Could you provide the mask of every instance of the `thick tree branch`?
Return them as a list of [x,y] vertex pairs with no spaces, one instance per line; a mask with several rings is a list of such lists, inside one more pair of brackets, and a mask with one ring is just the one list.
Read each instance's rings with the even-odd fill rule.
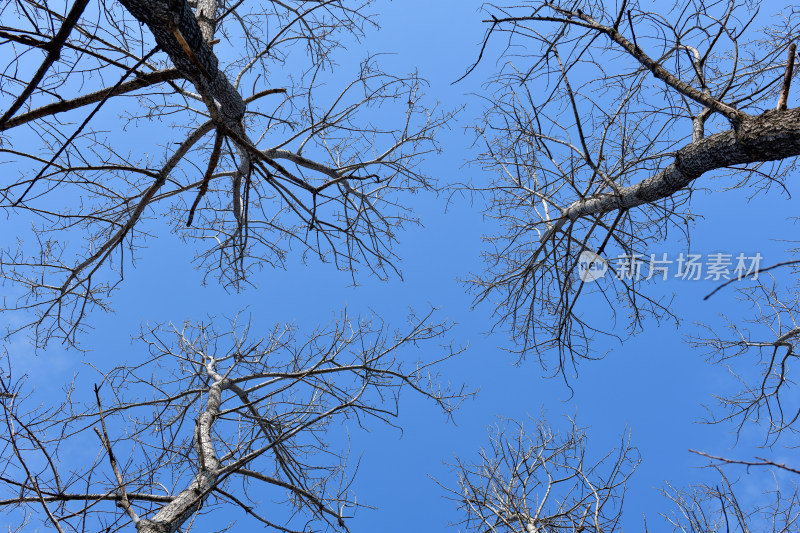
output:
[[[228,128],[240,130],[239,123],[245,112],[245,104],[241,96],[219,68],[219,61],[205,38],[196,18],[186,0],[171,2],[160,0],[121,0],[122,5],[140,22],[149,28],[160,47],[166,52],[177,69],[198,88],[201,94],[206,90],[217,103],[221,119]],[[178,41],[177,34],[182,37],[183,42]]]
[[[137,528],[138,533],[173,533],[178,531],[181,527],[202,504],[219,481],[221,469],[212,442],[212,428],[219,414],[222,391],[225,387],[225,380],[215,380],[214,384],[209,388],[205,410],[198,416],[195,434],[195,447],[201,466],[199,471],[186,489],[182,490],[172,501],[163,507],[150,519],[138,521]],[[208,365],[213,368],[213,359]]]
[[[105,501],[122,502],[122,494],[72,494],[66,493],[60,494],[50,493],[46,491],[42,491],[42,497],[20,497],[0,500],[0,507],[23,504],[24,503],[34,503],[43,501],[48,503],[78,501],[94,502],[101,501]],[[175,497],[140,493],[125,493],[129,501],[136,501],[160,503],[170,503]],[[4,483],[10,480],[3,479]]]
[[555,225],[558,230],[567,222],[588,215],[597,215],[620,209],[628,209],[657,201],[673,195],[707,172],[736,165],[780,160],[800,155],[800,107],[786,111],[769,111],[757,117],[753,117],[743,121],[737,130],[729,130],[715,134],[681,148],[675,154],[673,163],[659,173],[632,186],[621,188],[615,193],[605,193],[578,200],[564,210]]
[[29,83],[20,95],[0,119],[0,129],[4,125],[9,118],[20,108],[36,88],[52,64],[59,59],[62,47],[80,18],[89,0],[77,0],[73,5],[59,30],[50,42],[46,47],[48,53],[44,61]]
[[149,73],[139,75],[134,79],[124,83],[115,88],[107,88],[71,99],[48,104],[19,115],[8,120],[0,125],[0,131],[4,131],[40,118],[76,109],[90,104],[99,102],[110,97],[128,93],[155,84],[180,79],[183,75],[176,69],[165,69]]
[[127,221],[123,223],[114,235],[110,238],[91,256],[75,267],[62,285],[61,290],[63,294],[69,289],[71,283],[79,276],[81,272],[94,263],[100,261],[95,267],[95,271],[105,259],[124,239],[128,233],[134,227],[157,192],[164,184],[172,171],[195,144],[207,133],[213,129],[213,123],[209,121],[197,128],[179,147],[167,161],[159,173],[154,183],[148,187],[138,204],[133,209]]

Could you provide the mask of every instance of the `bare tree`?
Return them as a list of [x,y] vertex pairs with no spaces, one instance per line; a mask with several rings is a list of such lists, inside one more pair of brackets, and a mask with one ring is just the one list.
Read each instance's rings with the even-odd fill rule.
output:
[[[463,518],[458,524],[462,531],[531,533],[582,532],[610,533],[623,530],[622,514],[627,483],[640,461],[638,451],[625,439],[618,448],[603,456],[587,448],[587,433],[572,422],[571,430],[562,437],[544,421],[532,420],[527,424],[505,420],[490,429],[490,444],[482,449],[478,463],[465,463],[459,459],[455,466],[458,488],[445,486],[457,504]],[[664,530],[665,525],[675,532],[709,533],[718,532],[785,532],[795,530],[800,522],[800,503],[796,485],[785,491],[774,477],[774,490],[765,492],[761,501],[742,502],[736,494],[737,483],[730,481],[718,465],[733,462],[723,458],[707,456],[718,464],[714,466],[719,479],[717,485],[697,485],[679,490],[668,484],[661,492],[669,503],[667,511],[660,513],[664,523],[654,527],[656,531]],[[644,514],[643,530],[648,531],[658,520]],[[787,467],[768,462],[740,462],[749,466]],[[749,492],[739,484],[738,492]],[[767,488],[759,483],[759,491]]]
[[[627,1],[533,1],[485,5],[487,31],[478,61],[498,44],[504,45],[499,73],[488,83],[486,115],[475,130],[482,150],[476,161],[492,175],[489,182],[466,185],[488,199],[487,215],[497,221],[500,231],[487,237],[486,268],[470,280],[477,302],[488,301],[496,310],[497,325],[509,329],[520,359],[533,353],[548,370],[568,376],[580,359],[595,357],[594,338],[603,334],[619,338],[643,330],[646,318],[677,320],[668,297],[651,285],[663,275],[650,253],[654,243],[685,237],[687,247],[695,217],[691,209],[692,192],[714,178],[725,188],[745,188],[752,194],[788,192],[800,152],[800,108],[789,108],[800,27],[799,11],[793,6],[767,13],[773,6],[740,0],[677,2],[661,14],[653,4]],[[739,392],[715,391],[723,409],[712,407],[710,422],[732,422],[739,432],[746,426],[764,433],[764,445],[793,445],[800,409],[794,393],[798,319],[797,285],[782,286],[763,276],[757,283],[740,281],[753,272],[749,265],[735,273],[743,300],[753,309],[751,324],[730,321],[730,331],[696,336],[692,342],[714,362],[728,366],[738,380]],[[676,531],[783,531],[797,528],[796,490],[775,491],[766,507],[757,502],[739,503],[724,475],[721,488],[706,486],[666,491],[678,508],[671,520]],[[798,472],[797,466],[777,462],[769,451],[755,460],[738,460],[701,453],[721,464],[768,467],[774,472]],[[496,518],[507,511],[494,500],[481,511],[501,513],[475,522],[476,530],[514,529]],[[492,480],[492,464],[504,464],[505,450],[493,447],[481,479]],[[498,476],[508,487],[527,478],[511,469],[510,478]],[[594,264],[610,270],[601,280],[587,276]],[[787,260],[780,267],[797,277],[797,261]],[[503,490],[484,489],[482,495],[504,494]],[[538,506],[528,503],[521,516]],[[613,531],[607,524],[594,530]],[[526,521],[513,526],[522,532]]]
[[[255,337],[249,324],[235,323],[225,331],[204,323],[148,327],[139,339],[146,350],[127,364],[97,374],[93,393],[80,376],[66,390],[66,401],[56,409],[37,405],[26,382],[6,368],[2,380],[4,466],[0,470],[4,522],[23,529],[38,521],[61,531],[118,531],[133,524],[138,532],[157,533],[184,531],[208,514],[222,528],[247,515],[266,526],[288,532],[315,529],[347,530],[346,519],[357,507],[351,486],[355,468],[347,463],[346,440],[330,432],[346,419],[363,428],[375,421],[391,424],[397,413],[401,390],[407,389],[431,399],[448,416],[467,394],[462,390],[450,390],[436,379],[436,364],[460,352],[446,345],[439,357],[409,368],[397,355],[420,343],[429,348],[444,335],[450,324],[436,321],[430,312],[427,316],[411,316],[405,330],[392,332],[376,318],[355,321],[346,316],[324,328],[302,337],[291,325],[278,325],[263,338]],[[224,507],[232,508],[226,513],[211,512]]]
[[[485,147],[478,161],[495,176],[492,183],[471,185],[489,196],[488,215],[498,220],[502,230],[490,238],[486,270],[471,280],[479,301],[487,299],[497,306],[498,321],[510,328],[521,354],[558,352],[558,369],[563,370],[581,357],[592,357],[592,337],[605,333],[622,336],[621,330],[612,331],[596,310],[605,305],[612,320],[627,326],[630,333],[641,330],[645,317],[675,318],[667,300],[645,286],[663,273],[653,268],[649,248],[655,242],[688,234],[693,221],[689,201],[694,189],[710,177],[724,177],[727,187],[750,187],[753,192],[782,187],[800,152],[800,108],[787,109],[798,30],[798,10],[790,7],[768,20],[755,2],[735,1],[676,3],[668,13],[655,13],[653,5],[624,0],[616,3],[585,1],[556,2],[528,1],[507,8],[488,3],[486,44],[504,38],[506,45],[502,71],[491,81],[488,111],[477,132]],[[611,274],[591,286],[579,275],[581,259],[607,266]],[[627,263],[611,263],[616,256],[629,258]]]
[[489,532],[547,533],[561,531],[615,531],[620,519],[626,484],[639,462],[638,452],[624,439],[619,449],[596,459],[586,448],[586,432],[574,424],[566,436],[560,436],[543,421],[531,420],[527,426],[515,421],[502,421],[490,430],[490,445],[480,451],[480,460],[476,463],[457,462],[458,488],[450,490],[463,518],[460,524],[466,531]]
[[769,503],[765,505],[745,507],[734,492],[735,485],[719,470],[721,483],[713,487],[702,485],[680,490],[669,487],[664,492],[665,497],[672,501],[674,508],[672,512],[663,514],[673,531],[683,533],[694,532],[742,532],[759,531],[777,533],[795,530],[800,522],[800,505],[796,488],[789,494],[783,494],[777,481]]
[[[735,377],[738,390],[732,394],[717,394],[723,412],[717,416],[715,408],[710,410],[712,417],[709,421],[717,423],[730,421],[736,425],[737,433],[748,425],[756,424],[765,430],[764,446],[770,446],[779,442],[784,433],[795,435],[799,429],[796,424],[800,418],[800,403],[796,398],[796,353],[800,339],[800,294],[797,286],[782,288],[774,278],[762,276],[754,286],[739,289],[738,293],[741,301],[752,309],[752,316],[745,324],[729,321],[727,331],[718,332],[711,329],[709,336],[696,336],[691,341],[695,347],[706,352],[711,362],[726,366]],[[793,446],[790,437],[787,444]]]
[[396,271],[392,247],[399,227],[414,219],[404,195],[433,185],[416,167],[422,155],[437,149],[432,137],[450,116],[422,107],[423,82],[414,74],[403,78],[382,72],[374,58],[366,58],[344,86],[326,87],[328,71],[335,68],[335,51],[360,38],[374,23],[368,0],[361,2],[294,0],[267,2],[125,0],[121,2],[76,0],[65,15],[45,0],[7,0],[2,3],[3,22],[0,39],[7,61],[0,72],[0,146],[4,167],[0,191],[0,208],[20,232],[16,243],[7,243],[0,252],[0,277],[19,297],[6,299],[3,310],[26,310],[31,318],[11,332],[33,327],[33,336],[40,347],[54,339],[74,343],[91,309],[108,309],[110,294],[151,234],[166,231],[159,219],[171,219],[173,232],[198,245],[197,263],[227,287],[239,289],[251,271],[265,265],[282,266],[291,247],[350,271],[360,268],[383,277]]

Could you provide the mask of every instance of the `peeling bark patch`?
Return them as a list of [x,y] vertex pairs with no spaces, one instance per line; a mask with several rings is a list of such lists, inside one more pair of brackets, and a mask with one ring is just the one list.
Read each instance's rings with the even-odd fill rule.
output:
[[[197,86],[207,89],[219,104],[219,111],[228,127],[234,128],[245,114],[245,104],[241,96],[230,83],[225,75],[219,71],[219,62],[210,46],[203,36],[202,30],[186,0],[120,0],[123,6],[141,23],[148,27],[161,49],[166,52],[177,69]],[[174,35],[173,28],[178,30],[201,67],[197,66]]]

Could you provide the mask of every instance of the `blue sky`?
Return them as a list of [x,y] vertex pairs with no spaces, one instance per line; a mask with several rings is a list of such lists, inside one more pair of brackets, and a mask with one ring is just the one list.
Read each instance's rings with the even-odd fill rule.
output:
[[[728,427],[698,424],[713,393],[732,385],[725,368],[708,364],[682,338],[697,331],[695,322],[718,323],[720,311],[740,312],[733,305],[733,290],[724,290],[708,301],[701,300],[716,284],[709,282],[669,281],[663,291],[675,291],[674,309],[683,319],[682,325],[649,323],[644,334],[603,346],[613,351],[602,361],[583,363],[569,390],[560,378],[545,379],[534,359],[520,363],[503,349],[510,346],[502,329],[487,335],[494,322],[490,305],[471,307],[472,298],[458,280],[481,270],[482,235],[493,232],[493,225],[481,216],[480,201],[446,194],[422,194],[409,198],[424,224],[401,233],[398,250],[403,277],[385,282],[362,276],[354,288],[349,275],[312,260],[304,265],[294,256],[285,270],[262,270],[251,279],[256,286],[232,295],[212,283],[202,285],[202,274],[189,268],[194,250],[163,230],[142,252],[113,299],[114,314],[94,313],[84,361],[102,365],[135,358],[143,348],[129,342],[142,322],[175,321],[229,315],[246,308],[256,325],[266,328],[274,322],[295,322],[308,329],[331,320],[343,308],[358,316],[374,311],[390,322],[400,323],[410,307],[423,309],[431,305],[441,308],[440,314],[457,322],[450,337],[469,350],[442,369],[443,378],[481,390],[475,399],[465,403],[451,424],[428,402],[405,394],[398,422],[404,431],[376,426],[371,433],[342,426],[343,435],[331,435],[335,442],[344,442],[349,434],[353,455],[362,457],[354,489],[362,502],[378,507],[377,511],[361,510],[351,524],[352,531],[440,531],[461,518],[431,477],[455,487],[454,473],[446,464],[456,455],[468,462],[486,442],[486,428],[500,416],[519,419],[544,414],[556,428],[568,428],[567,416],[576,416],[579,425],[588,427],[590,452],[601,456],[617,445],[627,430],[643,461],[630,483],[622,522],[628,531],[641,530],[643,514],[654,531],[660,523],[657,514],[672,509],[657,490],[667,482],[677,487],[714,477],[700,467],[708,462],[686,451],[691,447],[720,455],[751,457],[759,435],[744,435],[735,452],[730,452],[735,440]],[[497,49],[490,46],[481,65],[464,80],[452,86],[477,57],[485,29],[478,9],[482,2],[446,0],[431,2],[406,0],[377,3],[381,28],[350,48],[340,59],[343,72],[368,53],[388,53],[379,60],[387,72],[417,71],[430,82],[429,96],[447,110],[465,106],[452,127],[438,138],[443,152],[424,161],[425,172],[443,184],[487,181],[481,169],[467,163],[474,154],[469,126],[479,119],[484,81],[496,70]],[[793,227],[787,220],[796,202],[775,191],[749,200],[743,191],[718,192],[728,183],[703,179],[704,188],[693,197],[693,211],[702,216],[693,231],[692,249],[697,252],[762,253],[765,265],[784,260]],[[41,390],[84,367],[79,355],[55,347],[35,357],[22,343],[14,343],[18,370],[30,371]],[[731,469],[733,479],[740,478],[746,494],[758,498],[766,479],[761,472]],[[654,244],[652,252],[676,254],[685,243]]]

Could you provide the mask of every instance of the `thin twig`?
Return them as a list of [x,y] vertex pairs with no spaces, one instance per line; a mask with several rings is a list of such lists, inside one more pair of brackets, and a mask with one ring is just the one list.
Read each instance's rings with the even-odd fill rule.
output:
[[255,100],[264,96],[279,93],[287,93],[287,89],[283,88],[275,88],[273,89],[269,89],[256,93],[249,97],[244,100],[245,103],[249,103]]
[[[704,301],[708,299],[720,290],[730,284],[748,278],[744,277],[738,277],[729,280],[715,288],[713,291],[704,297]],[[800,263],[800,260],[793,260],[779,263],[763,269],[759,269],[755,274],[759,274],[779,267],[792,265]]]
[[195,212],[197,207],[207,191],[209,183],[218,163],[224,136],[223,135],[220,129],[217,129],[214,146],[212,151],[207,170],[204,177],[197,196],[190,210],[187,222],[187,227],[191,227]]
[[65,533],[59,522],[51,512],[41,491],[37,479],[29,470],[16,443],[16,435],[9,414],[13,408],[13,404],[5,409],[5,417],[8,430],[9,439],[15,454],[26,474],[28,479],[31,483],[37,495],[37,499],[41,504],[47,516],[59,533]]
[[135,525],[139,523],[140,519],[132,507],[128,499],[123,479],[118,467],[115,457],[113,453],[108,435],[99,394],[99,388],[95,383],[94,390],[99,412],[100,419],[102,427],[102,436],[97,427],[92,427],[103,444],[108,454],[110,463],[118,483],[121,499],[119,504],[126,512],[130,517]]
[[499,22],[497,18],[492,14],[492,25],[487,31],[478,57],[474,64],[465,72],[465,74],[450,84],[453,85],[459,82],[464,79],[472,72],[473,72],[480,62],[481,61],[490,37],[495,28]]
[[800,474],[800,470],[790,467],[785,464],[776,462],[760,457],[756,457],[757,461],[748,461],[731,459],[712,455],[704,452],[698,451],[693,449],[689,449],[689,452],[714,460],[722,462],[726,464],[734,464],[748,466],[763,466],[774,467],[791,472],[796,474]]
[[634,47],[639,50],[638,44],[636,38],[633,22],[632,21],[631,10],[627,10],[627,16],[633,40]]

